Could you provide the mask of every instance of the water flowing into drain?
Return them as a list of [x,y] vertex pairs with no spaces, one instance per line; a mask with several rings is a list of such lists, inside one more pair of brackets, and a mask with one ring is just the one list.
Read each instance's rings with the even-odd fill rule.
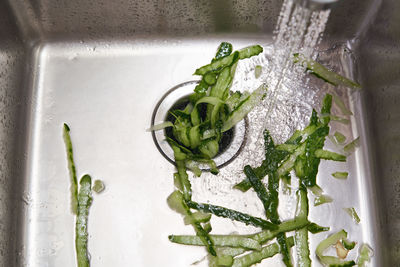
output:
[[[268,84],[268,92],[262,103],[248,114],[248,126],[246,130],[246,142],[240,153],[232,163],[220,169],[220,174],[216,177],[210,174],[203,175],[201,179],[191,179],[194,194],[193,198],[200,201],[205,200],[218,204],[226,204],[225,197],[229,197],[230,207],[262,216],[263,210],[256,197],[253,202],[247,198],[244,202],[244,194],[236,193],[231,186],[244,179],[243,169],[245,165],[259,166],[265,157],[263,134],[264,129],[268,129],[277,143],[283,142],[297,129],[304,127],[311,113],[312,108],[318,105],[320,100],[319,89],[307,81],[305,68],[299,64],[293,64],[293,53],[301,53],[307,57],[315,59],[317,55],[315,49],[321,39],[330,11],[326,10],[311,10],[291,0],[285,0],[282,7],[274,37],[274,44],[265,44],[263,54],[257,57],[240,61],[237,67],[235,78],[231,90],[234,91],[253,90],[263,83]],[[278,209],[282,219],[292,218],[296,203],[293,195],[279,196],[283,198]],[[255,68],[262,68],[262,74],[255,78]],[[235,229],[239,231],[240,225],[235,225]],[[296,187],[294,180],[291,186]]]
[[[297,128],[301,127],[305,120],[314,101],[315,90],[310,89],[305,78],[306,71],[304,66],[293,63],[293,54],[300,53],[306,57],[315,59],[317,55],[315,50],[320,41],[331,10],[310,10],[296,1],[290,0],[284,0],[274,35],[274,43],[265,50],[263,57],[253,60],[248,60],[242,68],[242,76],[247,76],[246,72],[250,73],[256,65],[261,65],[263,69],[260,81],[268,85],[268,93],[264,101],[249,114],[249,128],[248,143],[242,154],[244,163],[256,166],[260,164],[264,157],[264,151],[258,148],[263,148],[263,129],[272,129],[272,133],[277,141],[283,141]],[[238,69],[237,79],[243,79]],[[281,130],[275,125],[280,125]],[[278,108],[277,102],[281,103]],[[282,119],[287,120],[282,123]]]
[[[263,141],[263,129],[269,129],[272,135],[277,142],[283,141],[297,128],[303,127],[310,113],[312,106],[316,103],[315,90],[310,90],[304,78],[306,68],[299,64],[293,64],[293,53],[301,53],[306,57],[316,59],[315,47],[319,44],[326,22],[329,16],[329,10],[310,10],[296,0],[284,0],[274,35],[274,43],[264,46],[264,53],[256,57],[240,61],[237,67],[235,78],[231,90],[236,91],[253,90],[261,84],[265,84],[269,87],[267,94],[263,101],[248,115],[248,128],[242,124],[235,128],[235,134],[229,150],[214,159],[219,166],[224,166],[234,160],[235,164],[227,169],[227,177],[235,176],[236,180],[243,176],[237,174],[242,172],[244,165],[249,164],[253,166],[259,165],[264,158]],[[153,122],[165,120],[169,109],[178,101],[192,92],[195,84],[189,82],[176,87],[164,96],[157,107],[153,115]],[[161,153],[171,162],[173,162],[173,154],[171,149],[165,141],[163,130],[153,134],[154,140]],[[256,78],[254,72],[256,66],[262,66],[261,75]]]

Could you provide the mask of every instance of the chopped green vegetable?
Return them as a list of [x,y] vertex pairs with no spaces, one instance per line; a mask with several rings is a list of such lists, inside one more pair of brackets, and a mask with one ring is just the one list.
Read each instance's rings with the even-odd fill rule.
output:
[[256,66],[254,72],[255,70],[255,78],[257,79],[261,76],[262,72],[262,66],[258,65]]
[[69,126],[65,123],[64,122],[63,129],[63,135],[64,141],[66,148],[67,153],[68,165],[70,176],[71,184],[70,188],[71,194],[71,210],[73,214],[77,214],[78,204],[78,186],[76,170],[75,163],[74,164],[73,150],[72,143],[70,135],[70,130]]
[[346,141],[346,137],[341,133],[337,131],[334,134],[334,136],[338,144],[342,144]]
[[168,196],[167,201],[168,206],[173,210],[180,214],[185,216],[188,215],[188,208],[185,204],[183,200],[183,194],[180,192],[176,190]]
[[184,224],[187,225],[192,224],[196,222],[201,223],[209,222],[211,218],[211,214],[207,214],[200,212],[195,212],[191,214],[189,215],[191,216],[185,216],[184,219]]
[[[296,252],[298,260],[298,266],[306,267],[311,265],[310,253],[309,249],[308,236],[308,228],[302,228],[295,231],[295,236]],[[308,201],[307,192],[305,188],[301,185],[297,193],[297,208],[296,213],[298,218],[307,218],[309,209],[308,206]]]
[[[261,201],[264,207],[267,218],[271,218],[270,219],[272,223],[279,224],[280,222],[279,216],[277,211],[278,205],[278,200],[279,178],[276,173],[276,172],[269,176],[268,186],[269,194],[268,194],[264,185],[261,181],[256,175],[251,167],[248,165],[244,167],[244,172],[249,180],[251,184]],[[277,235],[277,239],[280,249],[280,251],[283,256],[283,260],[286,266],[292,266],[290,254],[287,244],[286,237],[284,233],[280,233]],[[268,144],[268,139],[266,142],[266,147]]]
[[350,250],[351,250],[355,247],[356,243],[357,242],[351,241],[350,241],[347,239],[342,239],[342,243],[345,249]]
[[350,207],[352,208],[345,208],[343,209],[347,212],[345,213],[348,213],[357,224],[360,223],[360,219],[354,207]]
[[239,91],[237,91],[233,93],[225,100],[225,103],[228,107],[230,111],[233,111],[241,101],[242,99],[243,101],[243,96],[245,99],[248,95],[247,93],[243,94]]
[[323,190],[317,185],[316,185],[312,187],[309,187],[310,191],[315,195],[314,204],[314,206],[322,205],[323,204],[332,202],[333,200],[330,196],[323,194]]
[[226,132],[230,129],[245,117],[261,100],[263,96],[267,89],[266,85],[262,84],[259,88],[252,92],[246,99],[241,102],[226,120],[223,125],[222,130],[222,132]]
[[229,56],[232,52],[233,49],[232,44],[231,44],[227,42],[222,42],[219,46],[217,50],[217,52],[215,58],[211,61],[214,61],[224,57]]
[[[314,109],[308,126],[316,125],[318,128],[308,136],[305,142],[305,151],[296,158],[295,163],[295,168],[296,174],[300,179],[303,185],[307,187],[311,187],[316,185],[316,178],[320,161],[319,154],[324,145],[326,136],[329,134],[329,128],[328,124],[330,120],[324,117],[320,123]],[[321,113],[328,114],[330,113],[331,103],[332,99],[331,95],[327,94],[323,100],[323,104],[321,109]]]
[[180,188],[182,188],[182,190],[185,200],[187,200],[191,199],[191,196],[192,194],[190,181],[189,181],[187,172],[186,171],[185,163],[182,161],[177,161],[176,164],[177,164],[178,174],[180,184]]
[[225,67],[230,66],[238,59],[243,59],[251,57],[257,55],[263,51],[262,47],[258,45],[254,45],[256,46],[252,46],[236,51],[232,54],[218,59],[209,64],[197,69],[195,72],[195,75],[204,75],[209,72],[214,71],[218,71]]
[[[200,168],[198,163],[192,160],[188,160],[184,162],[186,163],[185,164],[186,168],[194,173],[196,177],[200,177],[202,173],[201,169]],[[181,190],[183,189],[179,186],[176,186]],[[177,178],[179,178],[178,176]]]
[[[328,94],[327,93],[323,100],[321,111],[322,116],[321,116],[323,125],[327,125],[330,121],[331,110],[332,104],[332,95]],[[323,117],[323,115],[328,115],[327,117]]]
[[[268,212],[267,212],[270,208],[270,204],[271,200],[269,195],[268,194],[264,185],[261,181],[256,175],[253,170],[248,164],[244,168],[244,172],[247,177],[248,178],[258,197],[261,201],[264,207],[266,214],[268,214]],[[271,217],[267,215],[267,217],[271,218],[271,221],[273,221]],[[276,220],[275,216],[273,220]]]
[[344,86],[348,87],[352,89],[359,89],[361,88],[360,84],[357,83],[347,78],[340,75],[335,72],[329,70],[325,67],[319,63],[313,60],[305,58],[304,55],[300,54],[295,54],[294,56],[294,60],[295,62],[299,62],[302,64],[306,64],[307,69],[314,75],[335,86],[341,85]]
[[[232,267],[246,267],[260,262],[264,259],[267,258],[272,257],[278,253],[279,253],[280,249],[278,244],[277,243],[273,243],[262,248],[261,251],[257,252],[252,252],[246,255],[239,257],[235,258]],[[289,248],[293,246],[294,242],[293,237],[291,237],[287,239],[287,244]]]
[[208,251],[211,255],[216,256],[216,253],[213,242],[208,233],[201,225],[193,216],[193,214],[190,209],[186,204],[184,199],[184,195],[179,191],[175,191],[168,197],[167,202],[171,209],[172,209],[185,216],[186,220],[190,220],[193,227],[196,232],[196,234],[200,239],[202,243],[206,246]]
[[209,85],[214,85],[217,81],[216,76],[217,75],[211,72],[206,74],[205,73],[204,78],[203,76],[205,82]]
[[97,193],[100,193],[104,191],[105,190],[105,186],[103,182],[100,180],[95,180],[94,183],[92,190]]
[[204,75],[208,73],[209,72],[215,71],[219,71],[224,68],[227,67],[231,66],[235,61],[239,59],[239,52],[237,51],[232,54],[228,56],[218,59],[209,64],[197,69],[194,74],[197,75]]
[[[244,236],[232,235],[210,235],[210,237],[213,242],[215,246],[223,247],[246,248],[244,249],[259,250],[261,249],[261,245],[255,240]],[[170,235],[168,239],[172,242],[181,244],[199,246],[203,246],[204,244],[198,236],[194,235]]]
[[263,48],[259,45],[254,45],[252,46],[246,47],[242,49],[239,50],[239,58],[242,59],[249,58],[256,55],[261,54],[259,53],[263,52]]
[[[268,175],[272,176],[274,172],[278,171],[279,176],[278,164],[286,157],[288,153],[284,151],[279,150],[275,145],[273,139],[268,131],[264,131],[264,139],[265,155],[265,159],[262,163],[260,167],[254,169],[255,174],[261,179]],[[251,188],[251,184],[248,177],[238,184],[233,187],[236,189],[238,189],[244,192]]]
[[219,148],[219,144],[217,140],[210,139],[212,140],[207,140],[201,143],[201,144],[199,147],[200,152],[207,158],[212,158],[218,154]]
[[[214,243],[216,247],[217,251],[221,250],[221,253],[227,255],[236,256],[245,252],[246,251],[242,249],[238,249],[230,250],[228,248],[222,249],[217,248],[225,246],[229,247],[253,249],[258,250],[258,244],[264,244],[269,241],[276,237],[280,233],[289,232],[306,227],[312,224],[306,219],[297,218],[292,220],[286,221],[279,224],[277,230],[264,230],[258,233],[250,235],[210,235],[210,237]],[[200,246],[204,246],[204,245],[199,237],[194,235],[171,235],[169,237],[172,242],[188,245]],[[247,239],[251,239],[257,242],[257,244],[253,242]]]
[[320,196],[324,193],[323,192],[322,188],[317,185],[316,185],[312,187],[307,188],[317,197]]
[[319,259],[320,259],[321,263],[327,266],[351,266],[355,265],[354,261],[344,261],[336,257],[330,256],[325,256],[323,255],[324,251],[330,247],[331,246],[333,246],[339,241],[347,238],[347,232],[343,230],[340,231],[329,236],[327,238],[320,242],[316,249],[316,254]]
[[263,219],[256,217],[240,212],[219,206],[208,204],[202,203],[198,203],[191,201],[186,201],[187,205],[191,208],[202,211],[206,213],[210,213],[215,215],[219,217],[229,218],[229,219],[241,222],[247,225],[251,225],[265,229],[275,230],[279,227],[274,224]]
[[265,230],[259,233],[258,233],[248,236],[256,240],[261,244],[263,244],[277,236],[278,233],[281,233],[288,232],[303,228],[310,224],[310,222],[305,218],[298,218],[296,217],[295,219],[283,222],[282,223],[278,225],[278,229],[276,230]]
[[303,228],[296,231],[295,234],[296,250],[298,262],[298,266],[300,266],[304,267],[311,266],[311,262],[310,255],[308,239],[308,232],[307,228]]
[[233,76],[231,76],[231,70],[229,67],[225,67],[221,72],[218,77],[214,86],[211,87],[210,92],[210,96],[225,100],[227,98],[223,97],[228,95],[226,95],[226,90],[230,91],[229,90],[231,84],[233,79]]
[[299,145],[291,144],[283,143],[285,144],[280,144],[276,146],[276,149],[279,150],[286,151],[290,153],[293,153],[296,149],[298,146]]
[[314,199],[314,206],[317,206],[328,203],[330,203],[334,200],[330,197],[331,196],[325,195],[324,194],[319,196]]
[[195,175],[199,177],[201,174],[200,165],[204,166],[202,167],[207,167],[209,171],[213,174],[218,174],[219,170],[218,170],[216,165],[214,161],[213,160],[201,159],[197,159],[195,160],[186,160],[186,167],[192,171],[193,171]]
[[357,263],[358,267],[362,267],[366,266],[366,263],[370,261],[370,260],[373,255],[373,251],[371,247],[367,244],[365,244],[365,243],[361,245],[359,252],[359,256],[357,260]]
[[210,233],[212,231],[212,227],[210,222],[206,222],[208,223],[204,223],[203,226],[204,230],[208,233]]
[[348,177],[348,172],[334,172],[336,173],[332,173],[332,176],[338,179],[347,179]]
[[350,154],[354,152],[357,147],[359,147],[360,143],[360,140],[358,136],[357,138],[352,141],[345,146],[343,150],[344,150],[345,153]]
[[205,95],[208,89],[209,85],[205,80],[204,77],[195,88],[194,91],[197,94],[192,95],[196,100],[197,98]]
[[[280,223],[278,212],[278,204],[279,177],[277,171],[276,173],[278,163],[277,159],[283,157],[281,156],[287,154],[276,150],[273,140],[268,131],[264,131],[264,142],[266,158],[263,162],[263,164],[258,171],[262,173],[262,176],[269,174],[268,185],[268,192],[260,179],[250,166],[245,166],[244,171],[250,183],[256,192],[263,204],[267,218],[270,218],[273,223],[278,224]],[[284,262],[286,266],[292,266],[290,251],[287,245],[286,235],[283,233],[278,233],[277,239]]]
[[346,106],[340,97],[335,94],[333,94],[333,99],[334,103],[335,103],[342,113],[344,115],[353,115],[353,114]]
[[89,210],[92,202],[91,187],[91,177],[88,175],[84,175],[80,181],[80,188],[78,196],[78,206],[76,222],[76,234],[75,238],[76,252],[77,257],[78,267],[90,267],[90,262],[88,252],[88,220]]
[[321,232],[328,231],[331,229],[328,227],[323,227],[318,225],[314,223],[309,223],[311,224],[307,225],[307,230],[313,234],[319,233]]
[[[296,150],[278,167],[277,172],[280,177],[287,175],[293,168],[295,164],[298,157],[302,155],[305,152],[306,144],[307,143],[303,143],[303,144],[296,148]],[[298,167],[300,166],[299,164]]]
[[[235,72],[238,60],[250,57],[258,54],[262,52],[262,47],[256,45],[231,53],[232,49],[232,45],[228,43],[221,43],[215,57],[211,63],[196,70],[196,74],[202,75],[202,79],[196,87],[193,94],[189,96],[189,102],[184,109],[177,109],[168,111],[173,117],[171,121],[155,127],[157,129],[167,127],[172,127],[172,132],[173,136],[167,136],[167,140],[174,151],[176,161],[183,161],[188,169],[194,172],[196,176],[201,176],[201,171],[200,165],[192,162],[198,162],[202,160],[210,160],[216,156],[220,149],[220,143],[225,132],[231,129],[234,125],[245,117],[260,100],[266,89],[264,85],[251,94],[247,93],[231,93],[230,89]],[[184,185],[179,186],[183,191],[187,199],[190,192]],[[218,172],[215,167],[210,169],[214,174]],[[184,174],[181,179],[185,180]]]
[[312,134],[308,137],[306,142],[305,153],[296,158],[296,165],[301,167],[302,173],[296,171],[300,168],[295,168],[296,174],[301,180],[304,185],[308,187],[316,185],[316,178],[320,161],[320,158],[316,156],[319,154],[315,152],[319,150],[324,146],[325,138],[329,132],[329,126],[323,126],[319,128]]
[[217,259],[217,263],[216,261],[217,266],[232,266],[233,262],[234,261],[232,256],[226,255],[221,255],[223,256],[218,256]]
[[317,149],[316,151],[315,149],[315,156],[318,158],[328,160],[338,161],[345,162],[346,160],[346,156],[333,152],[321,149]]
[[149,131],[156,131],[164,129],[168,127],[172,127],[175,125],[172,122],[168,121],[162,123],[155,125],[154,125],[148,129],[146,130]]
[[276,238],[278,242],[280,250],[281,255],[282,254],[283,261],[287,267],[292,266],[293,266],[290,251],[290,244],[287,239],[285,233],[279,233]]
[[230,256],[234,257],[244,253],[248,250],[242,248],[224,247],[216,247],[217,251],[217,255],[223,255]]
[[330,117],[332,121],[335,121],[346,125],[350,124],[350,120],[349,119],[334,115],[330,115],[329,117]]
[[338,258],[339,257],[329,256],[321,256],[320,260],[325,266],[334,267],[350,267],[356,265],[354,261],[352,260],[348,261],[344,261]]

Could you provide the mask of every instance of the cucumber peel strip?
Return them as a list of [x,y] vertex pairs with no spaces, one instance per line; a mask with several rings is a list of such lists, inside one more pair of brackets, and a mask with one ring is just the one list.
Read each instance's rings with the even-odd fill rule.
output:
[[358,267],[362,267],[366,266],[366,263],[370,261],[370,260],[373,255],[373,251],[371,247],[367,244],[363,243],[365,244],[362,244],[359,250],[359,256],[357,260],[357,263]]
[[332,175],[334,178],[341,179],[347,179],[348,177],[348,172],[334,172],[336,173],[332,173]]
[[80,188],[78,196],[78,207],[76,221],[76,234],[75,238],[76,252],[77,257],[78,267],[90,267],[90,261],[88,253],[88,230],[87,232],[88,224],[88,220],[89,210],[92,203],[91,186],[91,177],[88,175],[84,175],[80,181]]
[[150,132],[151,131],[158,131],[164,129],[168,127],[173,127],[174,125],[173,123],[169,121],[164,121],[166,122],[163,122],[159,124],[154,125],[147,129],[146,131]]
[[345,77],[340,75],[335,72],[330,70],[321,64],[313,60],[305,58],[305,56],[301,54],[297,53],[295,54],[294,55],[294,62],[296,63],[305,64],[307,70],[311,71],[311,75],[312,74],[321,79],[335,86],[341,85],[344,86],[348,87],[352,89],[360,89],[361,85]]
[[349,207],[351,208],[344,208],[344,212],[345,210],[348,215],[349,213],[349,217],[350,215],[352,219],[358,224],[360,223],[360,219],[354,207]]
[[77,179],[76,166],[74,162],[73,150],[72,143],[70,135],[70,130],[69,126],[65,123],[63,125],[63,136],[67,154],[68,166],[69,171],[70,175],[71,187],[70,185],[71,199],[71,210],[73,214],[77,214],[78,206],[78,183]]
[[[264,259],[271,257],[272,257],[280,252],[280,248],[278,244],[277,243],[273,243],[262,248],[259,252],[255,251],[248,254],[234,259],[232,267],[247,267],[260,262]],[[292,236],[287,239],[287,243],[289,248],[293,246],[294,244],[294,240]]]
[[263,84],[261,86],[251,93],[249,97],[244,100],[231,114],[224,123],[222,127],[222,132],[225,132],[229,130],[246,116],[261,100],[267,89],[267,85]]
[[[218,235],[210,235],[211,240],[213,241],[215,246],[222,247],[242,248],[246,249],[255,250],[261,250],[261,244],[254,239],[243,236],[235,235],[224,235],[226,236]],[[194,235],[171,235],[168,237],[171,242],[180,244],[196,246],[204,246],[199,237]]]

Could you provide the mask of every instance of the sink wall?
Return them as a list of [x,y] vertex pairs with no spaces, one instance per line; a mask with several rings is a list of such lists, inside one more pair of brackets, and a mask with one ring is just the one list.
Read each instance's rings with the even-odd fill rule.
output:
[[[240,34],[272,35],[282,2],[273,0],[258,1],[254,0],[244,1],[211,0],[189,1],[135,1],[121,0],[117,1],[97,0],[86,1],[68,0],[8,0],[0,2],[0,164],[0,266],[14,266],[22,245],[18,241],[23,234],[18,227],[18,220],[24,216],[23,182],[27,137],[27,127],[30,118],[29,101],[34,77],[33,68],[38,47],[52,40],[84,41],[89,40],[123,40],[128,42],[138,37],[187,36],[204,36],[235,33]],[[342,0],[332,6],[332,12],[321,48],[327,48],[337,43],[345,43],[354,51],[355,60],[354,70],[363,87],[363,95],[369,120],[367,124],[371,138],[377,182],[380,194],[379,203],[382,211],[381,225],[382,233],[387,233],[386,266],[393,266],[400,261],[400,74],[400,3],[396,0],[346,0]]]

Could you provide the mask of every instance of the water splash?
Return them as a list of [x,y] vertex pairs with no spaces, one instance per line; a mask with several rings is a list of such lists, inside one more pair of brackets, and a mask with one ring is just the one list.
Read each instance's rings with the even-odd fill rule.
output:
[[306,71],[305,66],[293,63],[293,54],[300,53],[306,57],[315,59],[317,57],[316,48],[320,41],[331,10],[311,10],[292,0],[284,0],[274,35],[274,41],[272,45],[266,47],[264,54],[258,58],[244,62],[247,66],[242,68],[247,71],[258,64],[263,66],[263,70],[259,83],[264,83],[268,85],[268,91],[267,96],[260,105],[249,114],[250,126],[250,132],[248,136],[248,144],[242,154],[245,163],[255,166],[259,165],[264,158],[263,143],[263,130],[268,128],[277,142],[281,142],[287,139],[294,130],[304,126],[312,108],[316,103],[315,88],[309,85],[305,77]]
[[[195,194],[193,196],[195,200],[206,200],[212,203],[226,205],[226,198],[229,197],[229,207],[239,210],[262,216],[263,208],[256,197],[250,198],[248,194],[236,193],[231,186],[244,179],[243,169],[245,165],[258,166],[265,159],[263,133],[264,129],[268,129],[276,142],[280,143],[284,141],[297,129],[304,128],[307,123],[313,107],[319,104],[319,95],[316,87],[308,83],[305,66],[293,63],[293,53],[300,53],[309,58],[315,59],[317,55],[316,49],[321,39],[330,11],[326,10],[311,10],[292,0],[285,0],[280,13],[272,44],[264,44],[264,51],[260,56],[240,61],[237,67],[235,78],[232,87],[233,91],[253,90],[262,84],[267,84],[268,88],[267,95],[262,102],[248,114],[249,126],[247,130],[247,139],[243,150],[233,162],[220,170],[220,174],[216,177],[208,173],[204,173],[201,179],[191,179]],[[289,218],[293,216],[291,208],[286,208],[286,212],[279,213],[284,218]],[[255,71],[256,66],[262,66],[262,74],[256,78]],[[288,207],[293,207],[292,203],[288,199],[287,203]]]

